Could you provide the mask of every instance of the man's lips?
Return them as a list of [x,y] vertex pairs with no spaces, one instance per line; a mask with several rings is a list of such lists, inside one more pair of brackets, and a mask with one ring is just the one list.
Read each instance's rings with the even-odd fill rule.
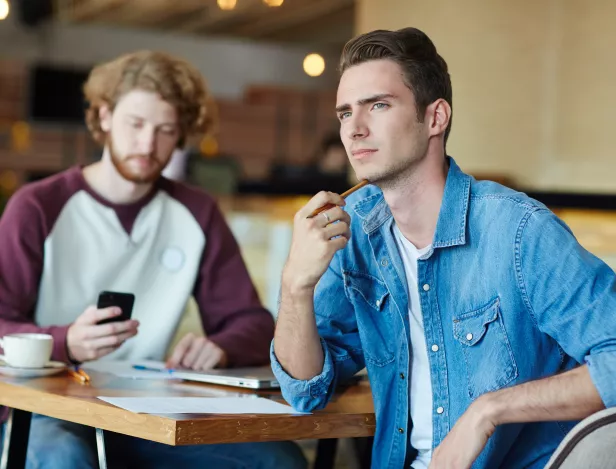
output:
[[132,164],[137,166],[141,168],[145,168],[150,167],[156,165],[156,161],[153,158],[141,156],[133,156],[128,159],[129,162],[132,162]]
[[371,155],[377,151],[376,149],[359,149],[355,150],[352,150],[351,154],[352,154],[354,158],[359,159],[365,158]]

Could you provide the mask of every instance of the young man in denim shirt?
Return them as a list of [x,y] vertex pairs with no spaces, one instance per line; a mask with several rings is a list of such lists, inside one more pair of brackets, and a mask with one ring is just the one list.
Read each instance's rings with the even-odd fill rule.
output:
[[[308,411],[325,407],[337,383],[368,367],[377,419],[373,458],[375,468],[455,469],[543,468],[563,437],[581,419],[616,403],[616,312],[615,274],[608,266],[580,246],[566,225],[541,203],[493,182],[479,182],[463,172],[444,149],[451,125],[452,88],[446,64],[424,32],[409,28],[397,31],[374,31],[351,40],[343,50],[337,108],[343,142],[357,176],[373,183],[345,200],[333,193],[319,193],[296,215],[292,246],[283,274],[279,316],[272,351],[273,369],[280,380],[285,398],[296,408]],[[310,213],[328,202],[337,206],[313,218]]]

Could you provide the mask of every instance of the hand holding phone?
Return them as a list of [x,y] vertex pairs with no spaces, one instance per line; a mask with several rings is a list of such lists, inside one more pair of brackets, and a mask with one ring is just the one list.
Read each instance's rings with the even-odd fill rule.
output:
[[134,301],[134,295],[114,292],[101,292],[97,306],[89,306],[68,329],[66,342],[69,355],[72,361],[83,362],[97,359],[110,353],[118,348],[127,340],[137,334],[139,323],[131,318]]

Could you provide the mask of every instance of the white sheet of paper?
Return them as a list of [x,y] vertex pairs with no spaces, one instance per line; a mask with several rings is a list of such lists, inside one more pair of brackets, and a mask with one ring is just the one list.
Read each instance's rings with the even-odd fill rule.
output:
[[247,398],[243,397],[163,397],[115,397],[97,396],[102,400],[116,406],[135,413],[162,414],[184,413],[205,414],[305,414],[296,411],[291,407],[268,399],[256,397]]

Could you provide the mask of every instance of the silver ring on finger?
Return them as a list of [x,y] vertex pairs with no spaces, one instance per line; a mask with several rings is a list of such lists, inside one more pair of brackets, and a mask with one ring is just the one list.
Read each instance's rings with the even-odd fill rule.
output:
[[325,218],[328,224],[330,223],[330,219],[327,213],[325,212],[321,212],[322,214]]

